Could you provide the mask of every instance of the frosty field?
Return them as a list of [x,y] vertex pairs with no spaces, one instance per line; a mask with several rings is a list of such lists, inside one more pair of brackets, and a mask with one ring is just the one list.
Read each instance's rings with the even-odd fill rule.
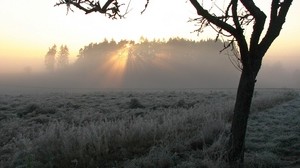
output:
[[[227,167],[223,159],[225,151],[225,143],[228,139],[236,89],[184,89],[182,90],[133,90],[77,92],[64,91],[36,93],[10,94],[0,94],[0,167],[120,167],[133,168],[137,167],[156,168],[176,167],[181,168],[206,167]],[[300,112],[298,91],[286,89],[256,89],[254,96],[252,110],[250,118],[246,143],[245,167],[294,167],[299,166],[300,146]]]

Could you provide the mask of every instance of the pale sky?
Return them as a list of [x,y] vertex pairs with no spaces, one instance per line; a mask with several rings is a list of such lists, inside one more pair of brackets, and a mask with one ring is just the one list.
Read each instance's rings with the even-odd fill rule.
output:
[[[144,8],[145,0],[131,0],[130,11],[126,18],[121,20],[110,20],[101,14],[97,13],[86,15],[82,12],[73,8],[75,12],[70,12],[66,16],[67,10],[65,6],[53,7],[53,5],[60,0],[1,0],[0,11],[0,74],[21,71],[27,66],[31,66],[33,71],[41,69],[43,65],[44,56],[53,44],[60,45],[65,44],[69,47],[71,54],[74,60],[79,49],[92,42],[99,42],[106,38],[109,40],[113,38],[116,40],[125,39],[137,40],[142,36],[152,39],[153,38],[181,37],[198,40],[216,37],[212,32],[208,30],[198,36],[197,33],[190,33],[197,28],[193,23],[188,23],[188,19],[197,17],[195,10],[187,0],[151,0],[147,10],[142,16],[140,13]],[[284,67],[288,67],[297,68],[300,63],[300,22],[298,21],[300,16],[300,0],[294,0],[280,36],[275,42],[267,54],[265,60],[274,63],[281,61]],[[270,0],[261,1],[256,0],[263,9],[269,9]]]

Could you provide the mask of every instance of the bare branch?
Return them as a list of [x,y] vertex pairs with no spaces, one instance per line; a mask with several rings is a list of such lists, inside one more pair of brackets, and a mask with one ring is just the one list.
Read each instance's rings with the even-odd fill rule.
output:
[[270,20],[276,20],[276,19],[278,12],[279,4],[279,0],[273,0],[271,5],[271,9]]
[[253,1],[254,0],[240,0],[241,2],[245,7],[251,14],[252,15],[257,19],[258,19],[263,15],[265,14],[257,7]]
[[223,29],[228,32],[234,36],[236,35],[236,33],[235,28],[228,24],[228,23],[221,21],[218,17],[214,16],[211,14],[201,6],[197,0],[190,0],[190,1],[197,11],[197,14],[201,16],[207,20],[207,21],[212,23],[217,26]]
[[[216,16],[212,14],[209,13],[209,11],[205,10],[202,5],[201,6],[197,0],[190,0],[190,1],[197,11],[197,14],[201,16],[201,18],[197,20],[200,21],[200,27],[198,30],[202,31],[204,27],[208,25],[214,29],[217,33],[217,35],[216,39],[218,39],[220,35],[227,37],[233,36],[235,38],[239,45],[238,44],[241,53],[247,53],[248,51],[248,45],[244,35],[243,34],[243,30],[241,27],[241,23],[242,23],[248,19],[248,16],[246,12],[245,15],[237,15],[236,11],[232,11],[233,16],[231,16],[229,12],[231,8],[233,10],[237,10],[237,0],[231,0],[230,4],[227,7],[224,13],[224,16]],[[234,25],[229,24],[228,20],[231,19],[229,18],[233,19]],[[244,63],[248,62],[247,59],[242,57],[241,60]],[[223,31],[223,30],[229,33],[229,35],[226,35]],[[214,25],[218,27],[217,29],[213,26],[211,25]],[[246,56],[246,54],[242,54],[240,55]]]
[[282,2],[281,3],[277,0],[273,0],[272,3],[271,14],[270,23],[266,34],[259,45],[263,50],[260,52],[265,53],[271,45],[274,40],[279,36],[280,32],[285,21],[286,16],[291,5],[293,1],[294,0],[285,0]]
[[141,13],[142,15],[144,13],[148,6],[149,2],[149,0],[147,0],[147,1],[144,8]]
[[[120,4],[119,5],[118,0],[106,0],[105,4],[102,7],[100,4],[100,0],[59,0],[54,6],[66,5],[67,7],[67,15],[69,10],[74,11],[69,7],[74,6],[80,10],[84,11],[87,14],[94,12],[98,12],[107,15],[109,18],[116,19],[120,18],[118,19],[124,18],[127,13],[128,15],[129,10],[129,6],[131,2],[131,0],[129,0],[129,2],[127,5],[125,12],[122,14],[121,15],[120,7],[126,4]],[[146,0],[146,2],[145,7],[141,13],[144,13],[148,6],[150,0]]]
[[106,15],[110,18],[115,19],[119,18],[123,18],[126,13],[125,14],[121,14],[120,11],[120,7],[125,4],[119,4],[117,0],[107,0],[103,6],[101,7],[99,0],[98,1],[90,0],[60,0],[59,2],[54,5],[54,6],[67,5],[68,10],[69,10],[71,5],[83,11],[87,14],[94,12],[98,12]]
[[242,31],[241,25],[238,18],[237,11],[237,7],[238,3],[237,0],[231,0],[231,3],[230,4],[232,5],[232,9],[233,21],[237,30]]
[[[220,50],[220,53],[226,51],[228,51],[224,54],[227,55],[228,58],[231,63],[237,70],[242,71],[243,67],[241,60],[241,56],[239,51],[238,48],[238,47],[234,38],[230,39],[232,40],[226,41],[223,39],[222,40],[224,45],[222,50]],[[231,47],[230,51],[227,50]]]
[[261,36],[262,32],[264,28],[266,17],[266,15],[257,7],[253,1],[254,0],[240,0],[241,2],[254,18],[255,21],[253,27],[253,31],[251,35],[250,47],[250,51],[253,52],[258,52],[257,49],[257,45]]

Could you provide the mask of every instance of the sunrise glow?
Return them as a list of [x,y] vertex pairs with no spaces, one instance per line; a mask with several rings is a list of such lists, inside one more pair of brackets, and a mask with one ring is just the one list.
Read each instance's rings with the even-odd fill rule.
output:
[[0,0],[0,168],[17,167],[99,167],[103,168],[120,167],[129,168],[152,167],[176,167],[180,168],[209,167],[300,167],[300,126],[300,0],[106,0]]
[[128,43],[124,45],[124,47],[117,51],[109,55],[109,58],[107,62],[106,62],[101,70],[106,72],[104,78],[103,83],[100,84],[107,87],[119,87],[122,83],[123,78],[127,68],[128,57],[130,53],[132,45]]
[[[58,46],[67,45],[70,51],[70,63],[75,62],[80,49],[92,43],[99,43],[105,39],[119,41],[123,39],[132,40],[138,43],[142,36],[150,40],[157,39],[165,40],[174,37],[180,37],[197,41],[209,39],[214,39],[216,34],[212,29],[206,29],[202,34],[193,33],[197,26],[192,22],[187,22],[191,19],[198,17],[195,10],[192,6],[189,1],[155,0],[151,1],[146,11],[141,16],[141,12],[144,8],[144,1],[134,0],[129,7],[129,12],[124,19],[112,20],[101,14],[97,13],[93,13],[86,15],[81,11],[73,7],[74,12],[67,13],[67,8],[63,6],[57,7],[52,6],[59,0],[39,1],[34,0],[20,1],[3,0],[0,9],[1,30],[0,35],[0,56],[2,60],[0,63],[0,74],[23,73],[29,66],[32,70],[32,73],[39,73],[45,71],[44,59],[45,55],[50,47],[55,44]],[[292,5],[281,33],[267,53],[264,61],[271,64],[279,62],[282,66],[290,71],[295,71],[298,67],[300,60],[300,30],[300,22],[297,21],[300,14],[300,1],[293,1]],[[105,80],[119,86],[126,71],[130,70],[137,71],[143,68],[143,59],[149,59],[140,55],[129,54],[130,50],[134,50],[133,44],[126,44],[122,50],[114,52],[105,62],[105,66],[98,69],[106,69]],[[160,53],[151,60],[153,65],[157,68],[172,71],[172,64],[168,58],[168,53]],[[266,14],[269,14],[270,1],[257,1],[255,2],[264,10]],[[245,30],[248,35],[251,30],[251,26]],[[115,80],[119,82],[110,82]]]

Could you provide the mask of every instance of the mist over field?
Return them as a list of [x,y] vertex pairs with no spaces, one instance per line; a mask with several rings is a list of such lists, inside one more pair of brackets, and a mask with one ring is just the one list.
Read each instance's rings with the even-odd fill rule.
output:
[[[231,49],[220,52],[224,47],[222,42],[210,40],[197,42],[178,38],[174,38],[167,41],[162,41],[158,40],[150,41],[146,39],[138,43],[131,41],[123,40],[119,42],[105,40],[98,43],[92,43],[80,49],[78,56],[74,63],[61,67],[53,64],[53,69],[44,72],[36,73],[31,73],[30,68],[24,69],[23,73],[12,75],[6,75],[3,72],[0,80],[0,88],[3,90],[13,90],[25,88],[56,89],[121,89],[146,88],[150,89],[155,88],[237,88],[240,72],[235,66],[237,61]],[[258,76],[257,87],[268,88],[299,88],[300,84],[300,70],[289,70],[282,66],[280,62],[274,63],[264,62],[261,71]]]
[[[51,47],[45,56],[45,72],[35,72],[27,66],[22,73],[13,75],[1,75],[0,82],[0,167],[122,167],[126,168],[157,167],[226,167],[227,162],[223,159],[230,133],[230,126],[233,116],[236,89],[240,75],[236,57],[231,50],[219,53],[224,46],[223,42],[210,40],[197,42],[178,38],[165,41],[152,41],[144,40],[138,43],[124,40],[119,42],[111,41],[90,44],[81,49],[75,62],[69,63],[67,46]],[[255,89],[249,122],[250,128],[246,136],[245,167],[290,167],[299,165],[299,127],[295,127],[299,121],[299,90],[290,88],[300,86],[299,70],[289,71],[280,63],[271,64],[267,63],[263,66],[256,86],[268,88],[281,87],[274,89]]]

